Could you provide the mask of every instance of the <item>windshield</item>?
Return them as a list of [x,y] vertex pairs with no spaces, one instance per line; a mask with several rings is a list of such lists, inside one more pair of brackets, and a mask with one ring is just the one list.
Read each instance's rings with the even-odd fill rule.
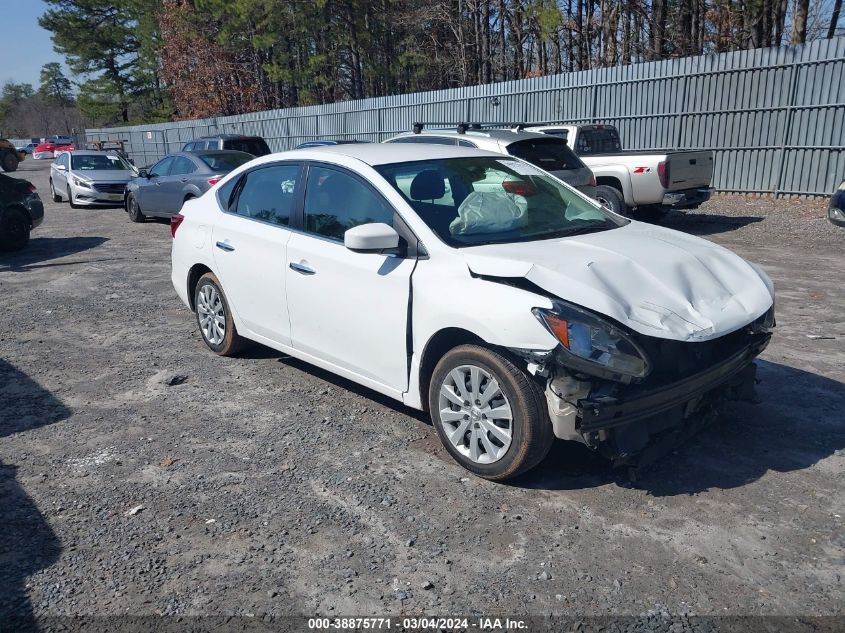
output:
[[612,127],[604,127],[590,128],[586,127],[581,129],[577,137],[576,146],[576,152],[580,155],[614,153],[618,153],[622,152],[621,142],[618,131]]
[[546,171],[552,172],[556,171],[585,169],[585,165],[568,146],[565,140],[558,138],[542,138],[520,141],[507,146],[508,153],[531,163]]
[[473,157],[422,161],[376,166],[376,170],[399,192],[427,225],[447,244],[458,247],[485,244],[538,240],[616,228],[624,223],[602,210],[598,203],[590,201],[577,192],[521,160]]
[[263,156],[271,153],[265,141],[260,138],[248,138],[244,139],[228,139],[224,141],[224,148],[228,150],[234,150],[249,153],[256,157]]
[[222,152],[217,154],[203,154],[199,155],[200,160],[208,166],[212,171],[219,172],[226,172],[231,171],[248,162],[253,160],[254,156],[241,152],[232,152],[226,153]]
[[71,168],[75,171],[104,171],[111,170],[130,171],[131,168],[120,156],[112,154],[93,154],[89,155],[71,155]]

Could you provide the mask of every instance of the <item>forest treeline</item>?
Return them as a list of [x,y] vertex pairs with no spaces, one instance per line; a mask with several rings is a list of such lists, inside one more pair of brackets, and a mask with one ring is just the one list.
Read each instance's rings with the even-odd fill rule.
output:
[[[52,97],[86,124],[97,125],[212,116],[476,84],[705,53],[794,44],[843,33],[840,0],[379,0],[46,0],[48,9],[39,23],[53,34],[55,49],[65,57],[75,85],[64,98]],[[9,116],[0,126],[9,130]]]

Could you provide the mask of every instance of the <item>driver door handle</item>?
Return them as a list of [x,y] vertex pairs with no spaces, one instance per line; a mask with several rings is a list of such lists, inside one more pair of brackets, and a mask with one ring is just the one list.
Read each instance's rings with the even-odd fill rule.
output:
[[291,269],[304,275],[312,275],[316,273],[314,269],[302,264],[292,262],[288,265]]
[[220,248],[222,250],[227,252],[231,252],[235,250],[235,247],[230,245],[230,244],[223,242],[220,241],[216,242],[216,247]]

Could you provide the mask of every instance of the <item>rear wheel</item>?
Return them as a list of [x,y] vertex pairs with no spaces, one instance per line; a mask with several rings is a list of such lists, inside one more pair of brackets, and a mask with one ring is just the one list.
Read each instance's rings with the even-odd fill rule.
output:
[[30,232],[30,223],[28,215],[23,210],[16,208],[9,208],[0,218],[0,250],[12,251],[24,249],[29,242]]
[[7,152],[2,158],[2,165],[3,169],[7,172],[12,172],[16,171],[19,163],[17,156],[10,152]]
[[129,194],[127,201],[127,210],[129,218],[132,222],[139,223],[144,222],[146,216],[141,211],[140,207],[134,195]]
[[670,210],[669,208],[655,205],[656,206],[648,206],[638,207],[634,214],[637,219],[648,222],[658,222],[667,216]]
[[608,208],[616,214],[625,216],[628,215],[628,210],[621,192],[613,187],[606,185],[600,185],[596,187],[595,199],[600,203]]
[[439,361],[433,373],[429,388],[429,409],[433,424],[444,446],[454,459],[469,471],[490,480],[503,480],[514,477],[534,467],[546,456],[553,442],[552,427],[545,410],[545,401],[538,385],[508,359],[494,351],[475,345],[462,345],[451,350]]
[[209,272],[201,277],[195,289],[195,297],[196,316],[202,337],[208,347],[217,354],[223,356],[228,356],[238,353],[245,345],[246,341],[238,335],[229,306],[218,280],[214,274]]

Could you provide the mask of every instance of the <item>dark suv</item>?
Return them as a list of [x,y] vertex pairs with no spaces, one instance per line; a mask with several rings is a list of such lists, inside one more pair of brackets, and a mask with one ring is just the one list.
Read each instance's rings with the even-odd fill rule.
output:
[[192,140],[184,144],[182,148],[182,152],[187,152],[201,150],[231,150],[249,153],[257,157],[266,155],[272,153],[264,139],[256,136],[228,135],[222,135],[210,136]]
[[0,250],[20,250],[28,244],[30,231],[42,222],[44,215],[44,209],[43,204],[34,186],[29,181],[13,178],[0,174]]

